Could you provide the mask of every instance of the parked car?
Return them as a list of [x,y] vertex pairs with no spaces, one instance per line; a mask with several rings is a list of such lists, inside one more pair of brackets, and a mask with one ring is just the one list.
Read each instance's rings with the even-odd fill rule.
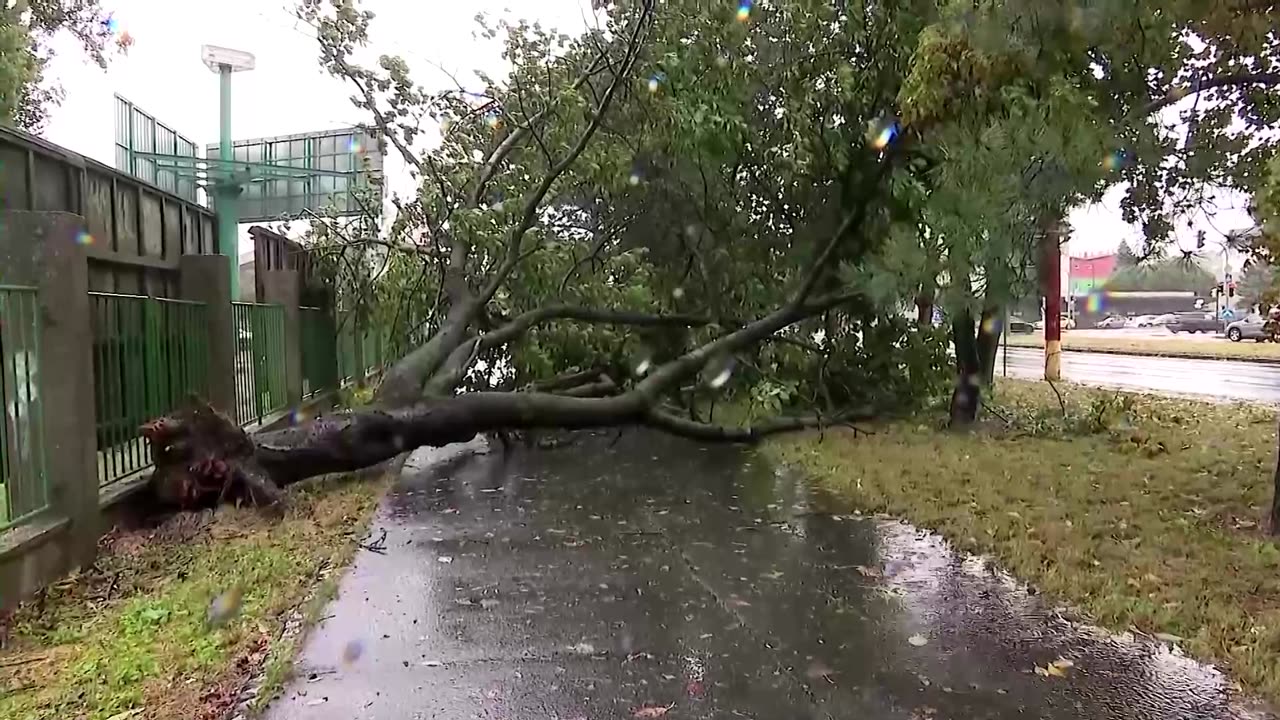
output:
[[1252,314],[1243,319],[1232,322],[1227,325],[1226,334],[1231,341],[1238,342],[1244,339],[1253,339],[1261,343],[1270,338],[1265,330],[1266,319],[1260,315]]
[[1141,315],[1130,319],[1129,326],[1142,328],[1151,326],[1156,317],[1153,315]]
[[1097,328],[1121,328],[1125,327],[1128,321],[1125,317],[1118,315],[1111,315],[1100,320],[1096,325]]
[[1169,322],[1174,321],[1178,316],[1174,313],[1167,313],[1156,316],[1151,322],[1151,327],[1162,326],[1166,326]]
[[[1076,325],[1074,318],[1064,314],[1060,316],[1060,328],[1064,330],[1074,329]],[[1034,328],[1037,330],[1044,330],[1044,319],[1035,321]]]
[[1218,332],[1222,325],[1212,312],[1185,312],[1176,314],[1173,319],[1167,322],[1164,326],[1172,333],[1185,332],[1189,334],[1200,332]]
[[1033,333],[1035,329],[1033,324],[1015,316],[1010,316],[1008,323],[1008,332],[1011,334],[1028,334]]

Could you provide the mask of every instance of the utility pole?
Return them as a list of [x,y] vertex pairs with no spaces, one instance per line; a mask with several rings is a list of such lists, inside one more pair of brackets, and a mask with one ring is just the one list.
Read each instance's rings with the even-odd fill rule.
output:
[[1056,217],[1052,224],[1044,229],[1041,242],[1045,314],[1044,325],[1044,349],[1045,363],[1044,376],[1047,381],[1058,381],[1061,376],[1061,256],[1060,248],[1061,223]]
[[252,70],[255,65],[255,57],[250,53],[205,44],[202,48],[202,59],[208,68],[219,75],[219,170],[211,180],[213,185],[218,239],[218,253],[228,256],[230,265],[230,292],[233,301],[239,301],[239,276],[238,227],[240,218],[239,197],[242,191],[242,184],[232,171],[232,162],[234,158],[231,125],[231,76],[233,72]]

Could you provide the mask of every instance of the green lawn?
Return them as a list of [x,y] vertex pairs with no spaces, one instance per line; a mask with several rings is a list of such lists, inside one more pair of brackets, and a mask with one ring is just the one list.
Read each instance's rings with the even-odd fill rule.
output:
[[805,468],[820,487],[846,508],[888,513],[938,531],[962,548],[996,557],[1005,567],[1052,597],[1078,607],[1102,626],[1175,636],[1191,655],[1227,668],[1246,689],[1280,703],[1280,545],[1262,533],[1276,453],[1276,411],[1254,406],[1235,406],[1123,394],[1066,385],[1067,419],[1051,389],[1044,382],[1002,381],[995,403],[1014,426],[992,419],[970,432],[947,431],[935,417],[879,424],[870,436],[828,430],[823,442],[814,434],[780,437],[763,448],[770,457]]
[[289,490],[290,507],[283,520],[268,520],[255,511],[223,508],[216,513],[179,514],[158,529],[112,535],[94,570],[52,586],[42,604],[28,603],[16,614],[10,649],[0,653],[0,717],[7,720],[134,717],[128,713],[145,707],[145,718],[215,718],[228,708],[249,668],[265,666],[270,684],[261,692],[264,699],[284,680],[296,641],[280,639],[284,621],[310,594],[323,600],[348,561],[387,482],[377,478],[353,482],[309,483]]
[[[1205,340],[1191,340],[1155,337],[1121,337],[1109,338],[1073,335],[1072,331],[1064,331],[1062,342],[1065,350],[1098,351],[1107,351],[1130,354],[1158,356],[1217,359],[1270,360],[1280,362],[1280,344],[1270,343],[1260,343],[1250,340],[1232,342],[1224,338]],[[1012,347],[1043,347],[1043,337],[1041,333],[1008,336],[1008,344]]]

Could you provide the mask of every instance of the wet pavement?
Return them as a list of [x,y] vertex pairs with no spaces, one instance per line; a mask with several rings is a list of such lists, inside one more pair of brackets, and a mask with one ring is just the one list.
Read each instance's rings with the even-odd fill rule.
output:
[[[1094,352],[1064,351],[1062,355],[1062,375],[1064,379],[1078,383],[1125,390],[1133,390],[1180,396],[1200,396],[1225,400],[1280,404],[1280,363],[1144,356]],[[1044,367],[1043,350],[1038,348],[1003,347],[996,353],[996,375],[1006,372],[1009,377],[1043,379]]]
[[1271,717],[1232,703],[1223,677],[1153,640],[1112,636],[1070,623],[981,559],[954,554],[938,538],[893,520],[823,514],[821,500],[793,473],[775,472],[749,452],[728,446],[703,447],[652,433],[628,432],[622,436],[590,436],[560,450],[471,455],[459,446],[416,454],[372,524],[375,539],[386,529],[385,553],[362,551],[295,666],[296,677],[265,715],[272,720],[428,719],[563,720],[614,718],[900,719],[1107,718],[1215,719]]

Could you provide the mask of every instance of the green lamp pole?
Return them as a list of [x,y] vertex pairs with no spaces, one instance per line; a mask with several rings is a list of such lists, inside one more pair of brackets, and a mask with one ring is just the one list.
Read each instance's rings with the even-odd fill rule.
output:
[[215,209],[217,218],[218,252],[227,256],[230,264],[230,293],[233,301],[239,300],[239,273],[238,228],[240,217],[239,202],[242,186],[234,171],[233,162],[234,157],[231,127],[231,76],[233,72],[252,70],[255,65],[254,56],[249,53],[205,44],[202,48],[202,58],[208,68],[219,75],[220,95],[219,118],[219,160],[217,172],[210,173],[214,191]]

